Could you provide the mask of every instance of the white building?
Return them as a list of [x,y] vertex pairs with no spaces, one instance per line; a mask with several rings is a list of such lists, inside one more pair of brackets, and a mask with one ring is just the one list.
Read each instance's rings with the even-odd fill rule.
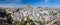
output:
[[44,17],[45,21],[49,21],[53,18],[55,17],[49,14],[52,12],[52,9],[46,9],[48,8],[44,9],[46,8],[38,9],[33,8],[33,9],[29,7],[31,6],[27,5],[26,8],[23,9],[12,14],[13,21],[14,20],[22,21],[20,20],[22,19],[26,20],[26,17],[29,16],[31,20],[32,19],[34,21],[42,21]]

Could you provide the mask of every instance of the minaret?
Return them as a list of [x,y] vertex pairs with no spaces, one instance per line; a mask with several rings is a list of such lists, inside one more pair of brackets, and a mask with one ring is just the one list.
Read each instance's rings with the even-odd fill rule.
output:
[[27,4],[26,7],[27,10],[31,9],[30,8],[30,4]]

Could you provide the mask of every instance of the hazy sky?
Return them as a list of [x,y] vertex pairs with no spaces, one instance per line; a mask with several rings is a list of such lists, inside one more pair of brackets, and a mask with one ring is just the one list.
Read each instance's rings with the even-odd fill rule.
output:
[[21,7],[22,5],[22,7],[26,5],[28,3],[32,5],[30,6],[37,7],[60,7],[60,0],[0,0],[0,7]]

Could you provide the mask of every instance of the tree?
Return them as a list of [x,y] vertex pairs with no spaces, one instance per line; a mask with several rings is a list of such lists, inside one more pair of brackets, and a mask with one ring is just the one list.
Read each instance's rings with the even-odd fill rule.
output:
[[52,11],[51,15],[55,16],[56,14],[57,16],[57,13]]
[[19,11],[19,7],[18,9],[15,11]]
[[30,25],[37,25],[35,23],[31,23]]
[[12,23],[12,25],[16,25],[16,23]]
[[12,21],[11,23],[12,19],[11,14],[6,11],[7,21],[8,24],[12,24]]
[[28,15],[26,22],[27,20],[27,23],[30,23],[30,19]]
[[40,7],[39,7],[37,8],[42,8]]
[[38,21],[37,23],[40,23],[38,24],[43,25],[42,21]]
[[27,16],[26,20],[27,18],[26,22],[29,23],[29,25],[30,25],[30,20],[29,16]]
[[21,22],[18,22],[17,25],[25,25]]
[[33,22],[32,18],[31,20],[30,18],[30,22]]

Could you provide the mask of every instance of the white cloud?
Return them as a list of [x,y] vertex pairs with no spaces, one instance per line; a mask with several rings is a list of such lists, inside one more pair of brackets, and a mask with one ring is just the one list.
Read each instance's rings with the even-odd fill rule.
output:
[[0,7],[24,7],[25,5],[26,4],[22,5],[24,4],[19,4],[9,3],[7,4],[0,4]]
[[46,3],[47,3],[51,0],[44,0],[45,2]]
[[23,0],[5,0],[5,2],[21,2]]

